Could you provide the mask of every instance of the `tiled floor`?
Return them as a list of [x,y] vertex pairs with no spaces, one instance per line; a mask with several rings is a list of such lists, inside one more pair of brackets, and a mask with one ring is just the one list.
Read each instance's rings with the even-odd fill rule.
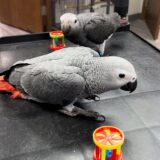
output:
[[160,49],[160,31],[159,34],[159,38],[156,40],[154,40],[151,34],[147,25],[144,20],[139,19],[131,23],[131,30],[140,36],[153,45],[159,49]]

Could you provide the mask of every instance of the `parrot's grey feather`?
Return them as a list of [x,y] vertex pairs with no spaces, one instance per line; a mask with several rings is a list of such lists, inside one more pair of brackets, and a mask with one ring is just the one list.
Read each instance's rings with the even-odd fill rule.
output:
[[[54,104],[58,104],[63,105],[66,103],[71,103],[75,98],[79,96],[84,89],[85,83],[84,78],[80,75],[82,75],[82,73],[81,69],[73,66],[58,66],[53,63],[55,62],[44,62],[41,66],[37,65],[32,65],[28,68],[24,67],[18,75],[16,71],[16,74],[17,78],[21,80],[15,82],[14,80],[14,83],[19,84],[20,87],[21,85],[21,90],[23,89],[26,94],[32,99],[40,102],[44,102]],[[10,82],[12,82],[13,84],[13,75],[15,75],[15,72],[13,72],[10,77]],[[22,75],[22,71],[23,69],[23,73]]]
[[110,17],[105,16],[102,14],[103,15],[98,14],[100,15],[95,15],[93,18],[84,25],[84,32],[86,33],[86,37],[91,41],[95,43],[99,44],[103,43],[104,40],[108,38],[111,34],[112,33],[114,32],[116,28],[114,26],[112,20],[110,20]]
[[[15,68],[17,69],[22,67],[25,66],[32,64],[37,64],[41,62],[50,61],[55,61],[55,63],[59,63],[58,59],[59,60],[64,60],[69,58],[71,60],[72,56],[74,58],[76,57],[77,59],[89,57],[99,57],[99,54],[95,51],[87,47],[69,47],[71,48],[66,48],[56,51],[52,52],[48,54],[37,57],[31,59],[27,59],[23,61],[19,61],[13,64],[9,69],[2,73],[1,74],[1,75],[5,75],[5,80],[8,80],[8,78],[10,74]],[[20,72],[20,70],[17,71]],[[13,82],[12,84],[14,84]]]
[[101,50],[99,45],[103,43],[104,41],[108,39],[110,35],[116,31],[120,25],[120,16],[116,13],[111,14],[109,15],[97,13],[81,13],[76,15],[71,13],[66,13],[60,17],[61,23],[61,28],[65,35],[66,36],[72,41],[75,43],[78,43],[79,45],[89,47],[97,51],[102,54],[104,54],[105,53],[101,53],[104,49],[105,48],[102,49]]
[[66,48],[52,52],[46,55],[40,56],[35,58],[29,59],[23,61],[19,61],[14,64],[14,65],[23,64],[34,64],[46,61],[50,61],[55,60],[55,61],[69,58],[70,57],[78,57],[76,56],[81,57],[99,57],[99,54],[93,50],[87,47],[69,47],[71,48]]

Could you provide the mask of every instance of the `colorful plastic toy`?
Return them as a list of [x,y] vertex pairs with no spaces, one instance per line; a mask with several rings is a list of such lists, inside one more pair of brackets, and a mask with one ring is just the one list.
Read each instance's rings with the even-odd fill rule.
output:
[[121,160],[123,159],[123,155],[121,149],[121,147],[124,141],[124,136],[123,132],[119,129],[115,127],[109,126],[103,126],[96,129],[93,134],[93,140],[96,146],[93,155],[93,160]]
[[63,32],[61,31],[53,31],[49,33],[51,38],[52,38],[51,44],[50,47],[52,50],[57,50],[61,49],[65,47],[64,38]]

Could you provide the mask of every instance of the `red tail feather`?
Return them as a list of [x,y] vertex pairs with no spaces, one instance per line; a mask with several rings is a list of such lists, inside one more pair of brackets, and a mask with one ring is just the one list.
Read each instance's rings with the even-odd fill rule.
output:
[[0,91],[6,92],[9,93],[7,92],[11,93],[11,98],[15,99],[20,98],[22,98],[22,94],[19,92],[21,91],[19,91],[15,88],[9,83],[5,81],[3,76],[0,76]]

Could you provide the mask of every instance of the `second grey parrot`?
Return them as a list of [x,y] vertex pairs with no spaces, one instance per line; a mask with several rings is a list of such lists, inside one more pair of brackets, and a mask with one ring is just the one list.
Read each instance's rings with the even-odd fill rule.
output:
[[98,120],[103,118],[103,116],[96,112],[91,111],[87,111],[81,108],[76,107],[74,103],[81,99],[90,97],[94,97],[96,94],[100,94],[107,91],[121,88],[122,89],[127,91],[132,92],[136,89],[137,85],[137,76],[134,68],[132,64],[128,61],[122,58],[118,57],[97,57],[98,53],[89,48],[85,47],[71,47],[59,50],[49,54],[15,63],[9,70],[5,72],[4,79],[17,88],[22,94],[22,98],[36,101],[42,103],[46,103],[58,105],[60,106],[59,111],[70,116],[83,115],[96,118]]
[[117,13],[114,13],[109,15],[97,13],[82,13],[77,15],[72,13],[65,13],[60,17],[61,29],[65,35],[67,37],[72,41],[77,43],[80,45],[84,46],[89,47],[99,52],[100,56],[104,54],[106,40],[117,30],[117,28],[121,26],[122,25],[120,17]]

